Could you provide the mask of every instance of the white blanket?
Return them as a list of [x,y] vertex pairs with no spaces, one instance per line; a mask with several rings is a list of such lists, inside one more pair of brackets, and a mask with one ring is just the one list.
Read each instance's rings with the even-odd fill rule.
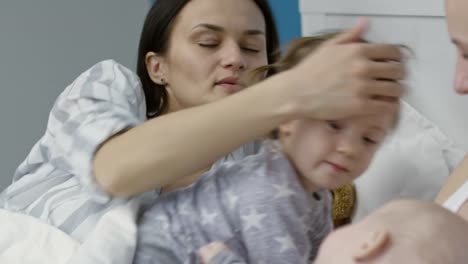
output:
[[69,236],[58,229],[30,216],[0,210],[0,263],[29,264],[84,264],[132,264],[136,243],[137,229],[135,220],[139,204],[135,201],[131,201],[126,204],[115,208],[105,214],[87,240],[80,244]]
[[9,212],[4,210],[0,210],[0,228],[1,232],[0,239],[0,263],[5,263],[26,264],[33,263],[37,264],[48,263],[53,264],[66,263],[77,249],[80,245],[72,239],[66,234],[59,230],[35,218],[20,214]]

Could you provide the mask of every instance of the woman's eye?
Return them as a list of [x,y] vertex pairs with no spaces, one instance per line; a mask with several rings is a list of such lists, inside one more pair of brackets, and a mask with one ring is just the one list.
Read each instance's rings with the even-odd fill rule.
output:
[[198,44],[200,47],[209,48],[215,48],[219,45],[218,44],[214,43],[200,43]]
[[329,127],[334,130],[340,130],[341,128],[341,126],[335,121],[327,121]]
[[248,52],[256,53],[260,52],[260,50],[252,48],[244,47],[242,49]]

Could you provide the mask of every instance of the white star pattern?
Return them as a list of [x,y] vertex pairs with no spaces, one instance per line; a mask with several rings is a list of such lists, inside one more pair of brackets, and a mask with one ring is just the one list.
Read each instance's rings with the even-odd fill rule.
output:
[[168,219],[164,216],[160,215],[156,217],[155,220],[160,222],[161,228],[165,231],[167,231],[169,227]]
[[261,220],[263,220],[266,216],[266,214],[260,214],[254,209],[249,211],[251,212],[247,215],[240,216],[244,221],[246,225],[245,226],[245,230],[250,230],[248,229],[256,227],[254,228],[261,229],[262,227]]
[[277,191],[276,195],[275,196],[276,199],[290,196],[294,195],[294,193],[291,189],[286,186],[281,185],[273,184],[273,186]]
[[246,159],[245,159],[241,166],[241,170],[240,173],[244,173],[251,174],[256,172],[260,165],[258,161],[255,159],[251,157]]
[[209,193],[214,192],[214,186],[210,184],[206,184],[202,185],[202,192],[204,192]]
[[310,223],[308,214],[304,215],[298,219],[298,224],[301,228],[302,229],[308,231],[310,230]]
[[233,209],[235,206],[239,198],[239,197],[235,195],[232,191],[226,191],[226,195],[228,200],[230,209]]
[[213,213],[209,213],[204,209],[202,209],[201,214],[201,223],[202,225],[213,224],[215,219],[216,218],[218,214],[214,212]]
[[180,207],[180,214],[183,215],[190,215],[191,213],[189,209],[190,203],[190,202],[187,198],[187,200],[183,202],[183,203]]
[[282,158],[283,154],[283,153],[279,144],[277,141],[273,141],[275,142],[271,142],[270,149],[269,148],[271,155],[272,153],[272,159],[277,159]]
[[290,236],[288,234],[287,236],[279,237],[275,238],[274,240],[280,243],[281,249],[280,248],[280,253],[282,253],[286,251],[291,249],[295,249],[295,246]]

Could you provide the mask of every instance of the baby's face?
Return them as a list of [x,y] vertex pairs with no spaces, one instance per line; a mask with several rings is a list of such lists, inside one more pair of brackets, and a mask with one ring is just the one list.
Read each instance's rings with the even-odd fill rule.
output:
[[352,181],[366,170],[378,147],[386,136],[388,131],[393,128],[395,116],[391,114],[386,115],[361,117],[337,121],[328,121],[305,119],[292,121],[280,127],[280,138],[282,142],[283,150],[294,165],[305,186],[312,191],[318,188],[334,189]]

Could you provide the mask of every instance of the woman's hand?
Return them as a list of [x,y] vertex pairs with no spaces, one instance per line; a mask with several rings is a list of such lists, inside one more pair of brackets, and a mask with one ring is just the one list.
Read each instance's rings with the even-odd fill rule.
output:
[[326,42],[313,53],[306,58],[298,65],[281,75],[294,102],[293,108],[299,117],[305,117],[323,119],[340,119],[358,115],[373,114],[398,110],[398,100],[404,93],[403,87],[399,81],[405,78],[405,69],[402,61],[404,56],[397,45],[363,43],[359,42],[367,28],[367,22],[362,22],[355,27]]

